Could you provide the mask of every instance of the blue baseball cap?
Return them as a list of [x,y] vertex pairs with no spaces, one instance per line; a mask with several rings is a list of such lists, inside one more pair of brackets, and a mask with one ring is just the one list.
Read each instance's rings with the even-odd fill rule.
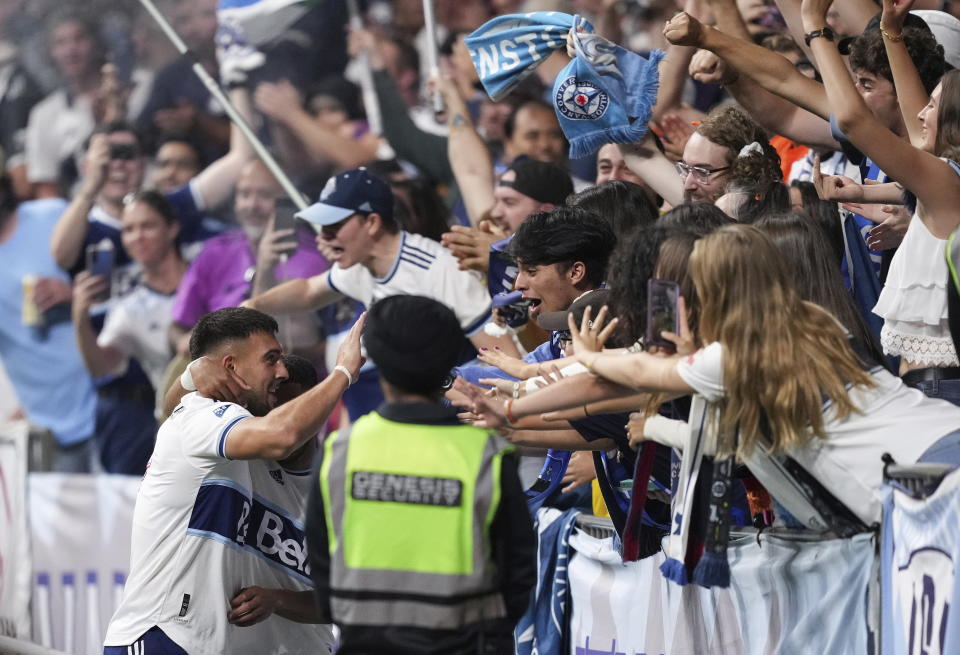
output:
[[357,213],[377,213],[387,221],[393,221],[393,192],[386,182],[371,174],[364,167],[343,172],[329,179],[321,193],[317,203],[295,214],[299,218],[318,226],[327,226],[335,224]]

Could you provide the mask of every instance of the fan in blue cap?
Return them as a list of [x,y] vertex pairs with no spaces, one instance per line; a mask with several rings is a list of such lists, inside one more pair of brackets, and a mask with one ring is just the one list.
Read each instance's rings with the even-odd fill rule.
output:
[[393,196],[391,188],[386,182],[371,174],[364,167],[347,171],[329,179],[321,193],[318,202],[297,213],[297,217],[320,227],[333,225],[358,213],[366,214],[377,213],[389,222],[393,219]]

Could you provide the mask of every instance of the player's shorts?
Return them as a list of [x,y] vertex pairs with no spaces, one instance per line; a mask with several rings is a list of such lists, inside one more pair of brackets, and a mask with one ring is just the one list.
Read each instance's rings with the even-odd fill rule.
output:
[[186,651],[170,639],[160,628],[155,626],[137,640],[134,644],[127,646],[104,646],[103,655],[189,655]]

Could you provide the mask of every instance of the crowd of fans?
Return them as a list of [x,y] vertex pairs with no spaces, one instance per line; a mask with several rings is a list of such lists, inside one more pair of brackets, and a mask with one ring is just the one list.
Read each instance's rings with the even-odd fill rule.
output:
[[[778,498],[775,472],[785,470],[816,488],[830,527],[844,535],[877,522],[883,453],[900,462],[960,462],[960,375],[957,279],[947,241],[960,221],[960,19],[960,3],[912,0],[644,0],[436,0],[441,75],[429,79],[421,0],[370,0],[362,5],[362,26],[349,28],[346,2],[321,2],[264,49],[265,64],[229,81],[229,97],[313,206],[297,216],[274,176],[191,69],[194,59],[217,77],[217,0],[165,0],[157,3],[194,55],[178,56],[149,16],[133,3],[8,0],[0,4],[0,142],[4,157],[0,205],[0,361],[53,471],[143,474],[159,426],[176,403],[164,398],[190,362],[190,331],[209,312],[242,305],[276,316],[283,348],[330,372],[339,346],[365,307],[392,295],[426,295],[452,308],[465,336],[445,397],[465,422],[497,429],[522,450],[521,481],[535,486],[548,449],[574,452],[546,503],[589,508],[592,492],[623,537],[638,458],[652,465],[641,552],[657,551],[671,521],[701,510],[684,480],[696,480],[701,456],[711,460],[713,477],[732,485],[732,524],[807,526],[803,510]],[[503,101],[492,102],[478,81],[465,38],[497,14],[551,9],[587,16],[602,36],[636,51],[665,50],[649,132],[639,143],[603,145],[594,156],[572,161],[550,90],[568,55],[557,51]],[[327,426],[343,428],[383,403],[377,369],[368,361]],[[678,283],[680,327],[660,335],[648,325],[651,278]],[[689,562],[688,521],[671,536],[668,557]],[[367,65],[374,93],[360,94]],[[445,112],[434,113],[432,95],[442,96]],[[215,376],[194,369],[199,386]]]

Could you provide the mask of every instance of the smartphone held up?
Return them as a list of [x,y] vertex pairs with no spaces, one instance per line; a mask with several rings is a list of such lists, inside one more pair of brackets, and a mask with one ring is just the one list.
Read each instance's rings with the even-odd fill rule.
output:
[[[90,275],[105,277],[108,281],[112,282],[114,263],[115,259],[114,244],[108,239],[104,238],[98,243],[88,245],[86,249],[86,270]],[[109,287],[95,299],[98,302],[105,302],[110,296],[110,291]]]
[[680,292],[679,286],[675,281],[652,278],[648,280],[647,293],[647,315],[645,345],[649,347],[653,345],[671,353],[675,352],[676,348],[674,344],[661,336],[664,331],[679,334],[680,330],[679,304]]

